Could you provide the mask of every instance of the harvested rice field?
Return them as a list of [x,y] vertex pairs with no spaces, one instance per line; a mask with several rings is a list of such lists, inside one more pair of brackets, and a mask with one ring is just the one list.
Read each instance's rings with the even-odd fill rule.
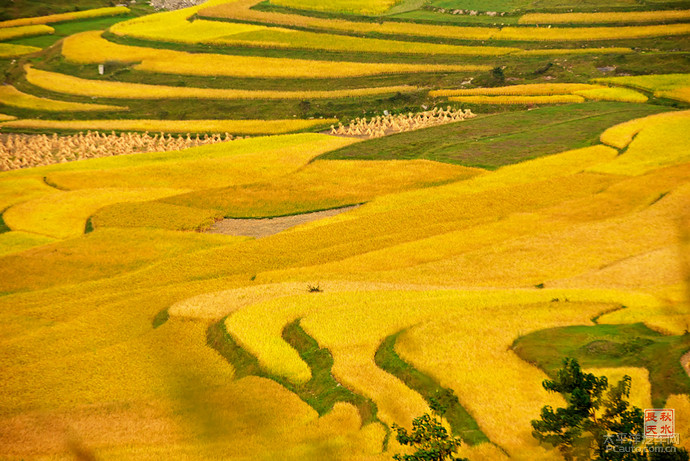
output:
[[[135,2],[16,0],[0,7],[0,379],[0,460],[95,460],[382,461],[386,460],[553,461],[687,461],[690,448],[690,148],[690,10],[684,1],[362,0],[232,0]],[[450,447],[443,453],[424,451],[439,442]],[[427,440],[419,427],[425,420],[434,431]]]

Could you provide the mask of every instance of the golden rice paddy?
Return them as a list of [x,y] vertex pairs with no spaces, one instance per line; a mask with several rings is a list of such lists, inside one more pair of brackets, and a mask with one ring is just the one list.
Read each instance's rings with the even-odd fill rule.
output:
[[107,61],[136,62],[134,69],[151,72],[191,75],[282,78],[331,78],[403,73],[442,72],[459,72],[490,69],[489,65],[456,64],[452,65],[432,64],[402,64],[320,61],[296,59],[225,55],[208,53],[189,53],[171,50],[120,45],[103,39],[97,30],[73,35],[64,40],[62,47],[63,56],[69,61],[82,64],[89,63],[103,63]]
[[[423,396],[377,365],[374,356],[385,338],[399,333],[394,348],[401,359],[453,392],[491,443],[463,447],[459,454],[473,460],[556,460],[557,450],[532,438],[530,424],[544,405],[563,406],[564,400],[541,387],[547,373],[512,352],[515,339],[543,329],[579,325],[642,323],[663,334],[682,335],[688,330],[687,257],[690,192],[690,111],[675,110],[615,125],[572,149],[490,171],[427,160],[325,160],[319,156],[361,142],[393,142],[409,133],[368,141],[338,133],[337,119],[282,116],[275,120],[172,116],[173,120],[156,120],[150,100],[192,99],[245,100],[249,104],[309,101],[315,106],[349,98],[382,100],[390,95],[416,107],[435,97],[482,104],[546,104],[600,100],[642,104],[648,96],[687,98],[687,74],[604,78],[588,83],[551,82],[466,89],[389,84],[405,72],[459,87],[466,71],[476,77],[496,67],[490,60],[515,56],[591,53],[602,59],[639,52],[623,46],[520,50],[516,48],[400,41],[395,38],[580,42],[687,35],[690,24],[682,22],[685,12],[566,14],[548,18],[525,15],[520,21],[640,24],[614,27],[469,27],[389,20],[359,21],[345,19],[347,14],[382,14],[396,2],[271,0],[275,6],[315,10],[314,16],[251,8],[258,0],[213,0],[207,4],[117,23],[104,38],[99,30],[75,34],[50,51],[61,64],[58,72],[46,62],[25,67],[26,82],[0,88],[0,100],[10,114],[38,113],[26,119],[0,115],[3,130],[147,132],[109,136],[121,155],[54,156],[59,136],[35,138],[57,160],[0,172],[0,389],[0,459],[69,459],[80,450],[99,459],[253,459],[383,461],[404,450],[390,431],[393,423],[406,427],[430,408]],[[214,221],[228,217],[251,219],[303,213],[361,203],[339,214],[259,238],[204,233]],[[293,58],[318,51],[393,54],[459,56],[452,64],[364,62]],[[308,386],[326,371],[343,388],[374,404],[375,416],[344,400],[325,410],[313,402],[324,397]],[[632,375],[632,404],[648,408],[655,383],[647,369],[614,365],[588,370],[615,380]],[[49,23],[127,12],[124,7],[0,23],[0,34]],[[94,78],[96,65],[114,61],[164,82],[158,85]],[[123,99],[137,113],[125,119],[61,115],[67,110],[114,110],[121,107],[85,103],[89,98]],[[247,89],[176,85],[174,74],[198,82],[215,77],[275,79]],[[293,78],[367,78],[361,88],[299,89]],[[681,443],[689,447],[690,398],[675,394],[664,405],[676,409]],[[285,335],[285,326],[296,321],[319,349],[319,366]],[[424,108],[418,116],[460,121],[459,103],[452,109]],[[406,118],[394,111],[383,117],[356,114],[355,126]],[[180,51],[225,44],[248,55]],[[66,137],[74,149],[106,134]],[[39,97],[45,94],[71,95],[77,103]],[[203,146],[195,133],[222,133]],[[20,78],[22,61],[10,68],[12,77]],[[1,134],[3,141],[19,146],[18,137]],[[204,20],[197,17],[245,21],[239,24]],[[275,58],[276,50],[289,50],[291,58]],[[77,74],[80,65],[88,66],[89,79]],[[333,134],[287,132],[329,129]],[[229,133],[256,137],[229,140]],[[175,150],[157,149],[165,139]]]
[[0,43],[0,58],[11,58],[33,53],[41,50],[42,49],[34,46],[18,45],[4,43]]
[[39,35],[53,34],[54,30],[52,27],[45,25],[26,25],[28,26],[6,27],[0,28],[0,41],[8,40]]
[[483,88],[431,90],[428,94],[433,97],[448,97],[448,100],[476,104],[538,104],[584,102],[584,100],[598,100],[643,103],[649,100],[646,96],[636,91],[626,88],[614,88],[597,85],[571,83],[542,83]]
[[335,123],[336,119],[312,120],[289,119],[283,120],[183,120],[137,119],[97,120],[55,120],[33,119],[21,119],[21,120],[2,122],[0,127],[41,130],[70,130],[74,131],[87,130],[112,131],[127,131],[177,133],[229,133],[243,135],[276,134],[304,130],[322,125]]
[[446,38],[464,40],[485,40],[546,41],[578,41],[609,40],[681,35],[686,35],[690,30],[690,24],[649,25],[633,26],[572,28],[562,27],[546,28],[502,27],[471,27],[405,23],[384,20],[378,23],[349,21],[344,19],[329,19],[254,10],[249,8],[256,4],[258,0],[237,0],[200,9],[197,14],[203,18],[227,19],[253,23],[266,23],[297,28],[308,28],[323,31],[343,31],[356,32],[361,34],[374,33],[385,35],[404,35],[408,36]]
[[685,20],[690,19],[690,10],[657,10],[659,11],[629,12],[612,12],[590,13],[563,13],[559,14],[537,13],[526,14],[520,17],[519,24],[587,24],[620,23],[624,24],[635,23],[648,23]]
[[420,91],[415,86],[404,85],[338,90],[312,91],[280,91],[225,89],[178,87],[171,86],[86,79],[59,73],[40,70],[28,66],[25,68],[27,81],[41,88],[60,93],[73,95],[106,98],[133,99],[217,99],[221,100],[236,99],[254,100],[258,99],[269,100],[296,99],[332,99],[352,97],[362,97]]
[[47,24],[59,22],[74,21],[84,19],[121,15],[130,12],[129,8],[120,6],[110,7],[92,9],[80,11],[42,16],[0,21],[0,28]]
[[78,111],[112,111],[125,110],[128,108],[118,106],[95,104],[77,103],[38,97],[20,91],[10,85],[4,85],[0,87],[0,103],[7,106],[33,110],[55,112]]

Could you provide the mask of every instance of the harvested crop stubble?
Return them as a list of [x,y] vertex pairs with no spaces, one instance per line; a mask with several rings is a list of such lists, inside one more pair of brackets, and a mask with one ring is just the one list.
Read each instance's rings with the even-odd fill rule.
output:
[[449,106],[445,109],[436,107],[432,110],[422,112],[414,114],[410,112],[406,114],[390,115],[372,117],[368,122],[366,118],[351,120],[347,128],[341,123],[336,127],[332,124],[330,133],[334,135],[347,136],[366,136],[370,138],[382,137],[388,134],[399,132],[405,132],[443,124],[456,122],[476,117],[470,110],[454,110]]
[[230,133],[243,135],[280,134],[295,131],[305,130],[335,122],[335,119],[311,120],[292,119],[278,120],[156,120],[150,119],[88,120],[52,120],[25,119],[0,123],[0,127],[27,129],[54,130],[70,130],[129,131],[152,132],[181,133]]
[[330,78],[405,73],[451,72],[483,71],[492,68],[487,65],[457,65],[372,63],[325,61],[225,55],[206,53],[190,53],[178,51],[121,45],[110,42],[102,38],[99,31],[91,31],[70,36],[64,40],[62,51],[64,57],[69,61],[79,63],[103,63],[107,61],[117,61],[130,63],[139,62],[133,68],[142,71],[190,75],[283,78]]
[[690,19],[690,10],[666,10],[662,11],[651,11],[637,12],[633,11],[623,12],[574,13],[548,14],[550,13],[532,13],[521,16],[518,22],[520,24],[572,24],[576,23],[585,24],[621,23],[625,24],[634,23],[648,23],[686,20]]
[[448,97],[449,101],[460,102],[470,104],[518,104],[522,105],[541,104],[555,104],[578,103],[584,102],[585,98],[575,95],[546,95],[542,96],[460,96]]
[[10,40],[25,37],[50,34],[54,33],[54,29],[52,27],[44,25],[32,25],[30,26],[24,26],[14,27],[0,28],[0,41],[5,40]]
[[20,56],[27,54],[33,53],[41,50],[41,48],[30,46],[10,44],[4,43],[0,43],[0,58],[10,58]]
[[118,106],[61,101],[52,99],[39,97],[19,91],[14,86],[8,85],[2,85],[0,88],[0,104],[8,106],[39,111],[60,112],[77,112],[82,111],[86,112],[99,111],[116,111],[127,110],[127,107],[122,107]]
[[12,27],[17,26],[36,25],[70,21],[120,15],[125,14],[130,12],[129,8],[121,6],[109,7],[93,9],[35,17],[15,19],[0,22],[0,28]]
[[500,28],[449,26],[383,21],[378,23],[349,21],[340,19],[328,19],[254,10],[250,9],[259,0],[239,0],[237,1],[203,8],[198,11],[199,16],[203,18],[233,19],[254,23],[267,23],[300,28],[306,28],[329,31],[334,30],[352,32],[362,34],[375,33],[383,35],[400,35],[426,37],[438,37],[463,40],[503,40],[526,41],[584,41],[626,39],[675,35],[685,35],[690,33],[690,24],[679,24],[644,26],[569,28],[546,28],[508,27]]
[[212,144],[231,140],[232,136],[226,133],[224,139],[220,134],[191,138],[188,133],[186,138],[181,136],[173,137],[169,133],[167,137],[162,133],[153,135],[136,133],[109,134],[89,131],[85,136],[82,132],[77,135],[58,137],[57,133],[50,137],[43,135],[10,135],[0,138],[0,171],[4,171],[28,167],[33,167],[86,159],[131,154],[137,152],[159,152],[180,150],[207,144]]
[[265,100],[304,99],[331,99],[351,97],[362,97],[401,93],[408,93],[420,90],[416,87],[406,85],[339,90],[309,91],[281,91],[199,88],[168,86],[85,79],[69,75],[35,69],[27,65],[25,68],[27,81],[41,88],[60,93],[75,95],[108,98],[133,99],[211,99],[226,100],[230,99]]

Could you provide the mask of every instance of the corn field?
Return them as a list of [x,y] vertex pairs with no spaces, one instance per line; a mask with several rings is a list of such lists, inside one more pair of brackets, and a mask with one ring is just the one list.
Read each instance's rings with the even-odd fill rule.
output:
[[414,114],[413,113],[393,115],[376,116],[368,121],[366,117],[353,120],[346,126],[341,123],[337,126],[331,125],[330,134],[334,135],[351,136],[362,136],[370,138],[375,138],[382,137],[388,134],[410,131],[442,124],[456,122],[477,116],[468,109],[463,111],[462,109],[455,110],[448,106],[447,109],[439,108]]
[[86,159],[131,154],[137,152],[155,152],[172,151],[237,139],[228,133],[192,137],[188,132],[186,136],[174,136],[161,133],[152,135],[147,132],[143,134],[135,133],[108,134],[95,131],[68,136],[30,135],[16,134],[0,135],[0,171],[5,171],[53,164]]

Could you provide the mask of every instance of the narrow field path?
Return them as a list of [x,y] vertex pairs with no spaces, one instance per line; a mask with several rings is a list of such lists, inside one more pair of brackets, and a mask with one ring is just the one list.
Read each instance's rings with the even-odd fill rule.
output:
[[340,208],[288,216],[271,218],[232,218],[224,219],[215,223],[206,233],[222,234],[236,236],[247,236],[259,238],[273,235],[292,227],[309,222],[337,215],[355,208],[360,205],[355,205]]

